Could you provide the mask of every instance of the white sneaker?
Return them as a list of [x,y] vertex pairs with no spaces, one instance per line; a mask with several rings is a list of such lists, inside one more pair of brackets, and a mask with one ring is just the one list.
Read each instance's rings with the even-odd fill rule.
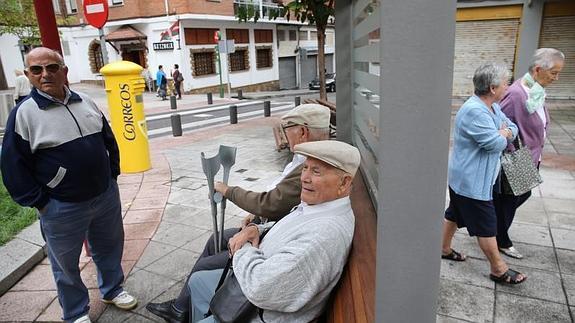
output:
[[75,320],[74,323],[91,323],[91,321],[88,315],[85,315]]
[[125,291],[122,291],[121,293],[117,295],[114,299],[110,300],[108,300],[102,299],[103,302],[107,304],[112,304],[121,309],[125,310],[129,310],[135,308],[137,305],[137,299],[129,294]]

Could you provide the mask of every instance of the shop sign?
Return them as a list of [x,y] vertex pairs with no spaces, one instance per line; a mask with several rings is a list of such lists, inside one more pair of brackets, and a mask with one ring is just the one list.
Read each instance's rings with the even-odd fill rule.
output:
[[172,42],[159,42],[157,43],[153,43],[153,49],[156,50],[174,50],[174,43]]

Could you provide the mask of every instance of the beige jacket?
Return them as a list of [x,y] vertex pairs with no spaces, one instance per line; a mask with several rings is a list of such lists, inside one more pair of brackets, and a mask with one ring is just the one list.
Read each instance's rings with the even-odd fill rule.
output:
[[225,197],[244,210],[252,214],[269,219],[269,220],[276,221],[282,218],[290,212],[292,208],[296,206],[300,203],[301,185],[300,177],[304,165],[300,165],[289,174],[272,190],[265,192],[255,192],[243,189],[236,186],[230,186],[226,192]]

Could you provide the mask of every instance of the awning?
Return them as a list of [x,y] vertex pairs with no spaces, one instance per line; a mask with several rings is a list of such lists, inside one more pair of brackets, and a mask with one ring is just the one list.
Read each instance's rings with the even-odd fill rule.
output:
[[129,25],[125,25],[105,36],[106,41],[110,42],[117,41],[138,40],[147,39],[147,36],[139,31],[133,27]]

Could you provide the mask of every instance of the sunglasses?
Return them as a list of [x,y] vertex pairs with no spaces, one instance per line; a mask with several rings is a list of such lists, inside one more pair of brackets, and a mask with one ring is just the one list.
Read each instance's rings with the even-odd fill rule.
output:
[[34,75],[38,75],[42,74],[42,73],[45,68],[46,72],[53,73],[57,73],[63,66],[62,64],[56,63],[52,63],[54,64],[40,65],[33,65],[28,67],[27,69],[30,73]]

